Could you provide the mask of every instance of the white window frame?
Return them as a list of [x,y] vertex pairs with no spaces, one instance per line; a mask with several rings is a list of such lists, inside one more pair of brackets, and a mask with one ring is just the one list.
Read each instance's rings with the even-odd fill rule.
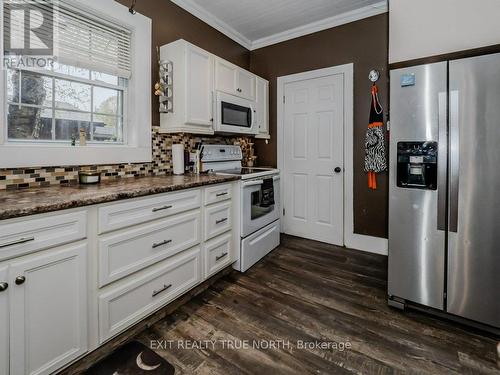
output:
[[[37,143],[7,142],[5,128],[8,122],[4,121],[0,124],[0,168],[41,167],[50,166],[73,165],[115,164],[128,163],[151,162],[152,154],[151,133],[152,129],[151,110],[151,53],[152,23],[151,19],[138,13],[132,16],[127,7],[112,0],[66,0],[84,11],[127,28],[131,31],[132,43],[131,59],[132,69],[132,75],[128,82],[127,94],[124,98],[124,106],[127,110],[124,114],[124,138],[127,144],[101,144],[93,143],[86,146],[71,146],[70,142],[64,143]],[[4,119],[6,115],[5,75],[3,70],[0,79],[0,118]],[[2,26],[0,41],[0,50],[3,59],[3,28]],[[0,16],[3,21],[3,7],[0,7]]]

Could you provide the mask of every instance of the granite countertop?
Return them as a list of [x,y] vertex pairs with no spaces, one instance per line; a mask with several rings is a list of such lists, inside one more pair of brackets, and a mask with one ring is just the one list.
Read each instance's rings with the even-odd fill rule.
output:
[[126,178],[118,180],[104,181],[96,185],[66,185],[38,188],[23,190],[0,191],[0,220],[49,212],[132,198],[214,184],[238,180],[239,176],[199,175],[201,176],[192,175],[178,176],[169,175],[165,176]]

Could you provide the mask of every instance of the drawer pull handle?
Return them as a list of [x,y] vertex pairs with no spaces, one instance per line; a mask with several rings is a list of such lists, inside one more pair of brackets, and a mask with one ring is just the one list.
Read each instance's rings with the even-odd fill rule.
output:
[[224,219],[216,220],[216,225],[226,222],[228,219],[229,218],[222,218]]
[[7,290],[9,285],[7,282],[0,282],[0,292],[3,292]]
[[155,208],[152,209],[152,212],[156,212],[169,209],[173,207],[172,205],[166,205],[166,206]]
[[220,193],[216,194],[216,197],[220,197],[223,196],[228,195],[228,192],[222,192],[224,193]]
[[153,297],[157,296],[158,295],[172,287],[172,284],[168,284],[170,285],[165,285],[159,290],[153,291],[152,296]]
[[3,248],[29,242],[34,240],[36,239],[32,236],[33,237],[20,238],[20,239],[9,242],[2,244],[0,244],[0,248]]
[[152,246],[153,249],[161,246],[166,245],[172,242],[172,240],[167,240],[163,241],[159,243],[154,243]]
[[17,285],[21,285],[25,283],[26,279],[24,276],[19,276],[15,278],[15,284]]
[[226,257],[228,255],[227,251],[226,253],[224,253],[221,255],[216,257],[216,262],[217,262],[222,259]]

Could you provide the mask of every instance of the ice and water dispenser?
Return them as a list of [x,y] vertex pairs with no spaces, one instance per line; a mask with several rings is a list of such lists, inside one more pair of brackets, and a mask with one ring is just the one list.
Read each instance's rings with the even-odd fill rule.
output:
[[398,142],[397,147],[397,186],[404,188],[435,190],[437,189],[437,180],[438,142]]

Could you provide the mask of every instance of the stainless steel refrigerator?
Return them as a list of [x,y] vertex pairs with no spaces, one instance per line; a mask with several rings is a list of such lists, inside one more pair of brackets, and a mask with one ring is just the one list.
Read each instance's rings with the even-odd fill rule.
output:
[[389,201],[389,270],[388,291],[390,304],[402,306],[407,304],[429,307],[497,329],[500,328],[500,54],[483,56],[391,70],[390,184]]

